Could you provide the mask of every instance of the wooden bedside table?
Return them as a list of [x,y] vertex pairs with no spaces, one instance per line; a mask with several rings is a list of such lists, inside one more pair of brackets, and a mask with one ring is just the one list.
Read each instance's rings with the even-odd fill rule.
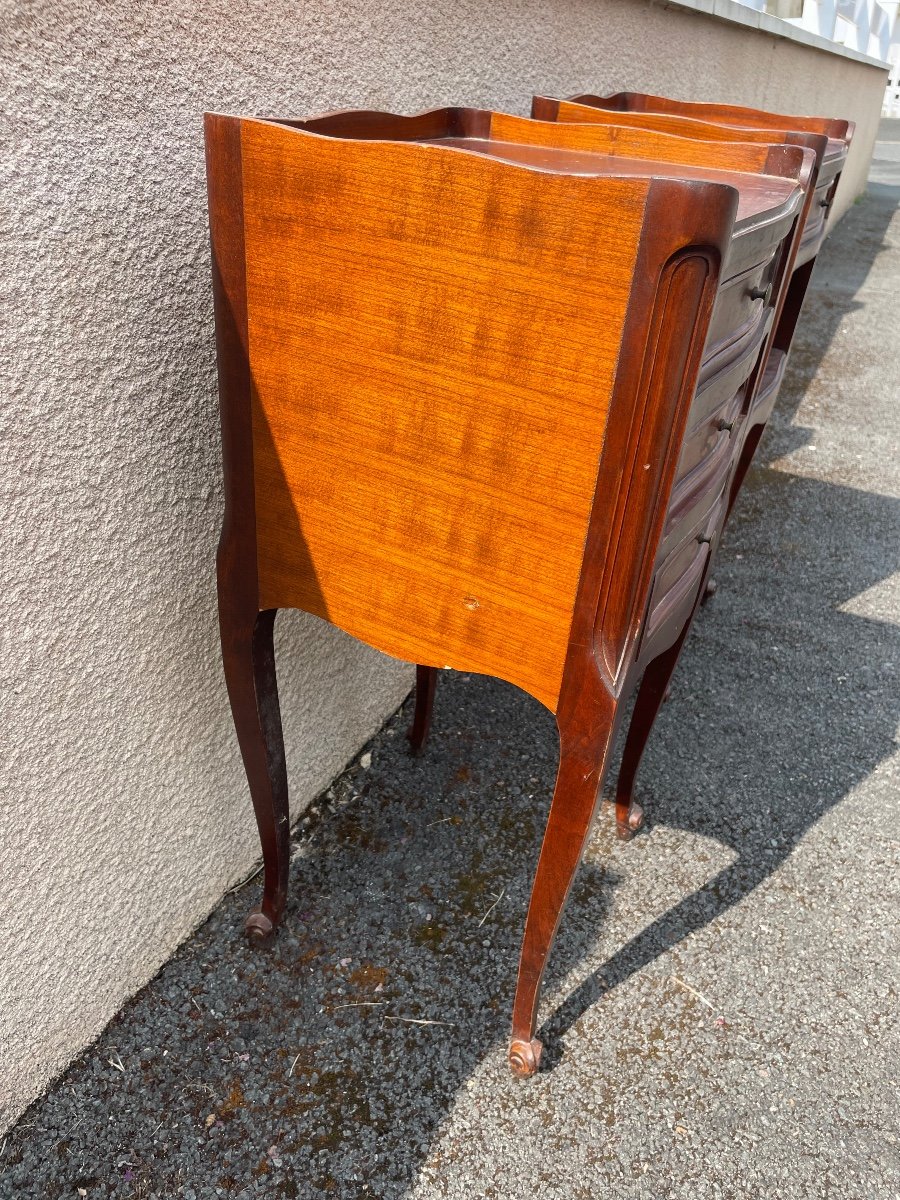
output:
[[586,94],[564,101],[534,96],[531,111],[536,118],[566,122],[600,121],[617,125],[626,120],[630,126],[707,140],[711,137],[739,141],[772,141],[804,145],[814,150],[813,193],[806,213],[802,236],[793,261],[792,276],[781,306],[767,361],[763,367],[746,428],[741,458],[733,482],[729,506],[730,512],[775,404],[788,353],[843,170],[855,128],[854,123],[843,119],[790,116],[747,107],[679,101],[645,93],[625,92],[603,97]]
[[283,915],[288,878],[289,816],[271,634],[277,607],[304,608],[396,657],[497,675],[531,693],[554,712],[560,733],[560,768],[527,918],[514,1009],[510,1062],[517,1074],[533,1074],[541,1052],[534,1032],[542,971],[594,817],[623,703],[649,660],[689,622],[727,506],[733,428],[772,326],[805,199],[802,149],[764,151],[754,174],[511,141],[513,119],[456,109],[410,118],[337,113],[326,125],[207,116],[206,135],[227,508],[218,561],[222,641],[227,683],[263,845],[265,880],[262,907],[247,919],[251,937],[267,936]]
[[[508,156],[535,153],[525,147],[546,147],[573,170],[606,170],[639,160],[654,170],[683,176],[693,173],[734,184],[742,188],[742,205],[708,337],[698,392],[692,408],[660,554],[659,574],[653,585],[639,668],[646,667],[677,642],[679,649],[699,597],[698,586],[709,570],[706,554],[690,555],[684,546],[686,530],[716,496],[726,476],[733,482],[741,468],[741,456],[771,344],[773,326],[781,310],[815,189],[816,151],[822,151],[827,139],[805,134],[788,135],[798,144],[740,144],[722,137],[712,143],[648,130],[636,123],[631,127],[602,123],[554,123],[471,109],[444,109],[409,117],[373,112],[336,113],[294,124],[313,132],[378,139],[423,140],[434,138],[480,152],[492,145]],[[641,807],[633,800],[633,777],[659,704],[654,699],[651,717],[646,703],[665,673],[664,692],[678,648],[648,671],[619,782],[617,825],[621,836],[630,836],[642,823]],[[773,224],[748,217],[754,203],[759,214],[772,207],[772,197],[766,195],[766,177],[797,179],[805,194],[801,205],[788,221]],[[429,728],[436,684],[436,670],[420,664],[417,670],[417,702],[410,736],[415,750],[421,749]],[[754,180],[727,175],[728,171],[757,176]]]

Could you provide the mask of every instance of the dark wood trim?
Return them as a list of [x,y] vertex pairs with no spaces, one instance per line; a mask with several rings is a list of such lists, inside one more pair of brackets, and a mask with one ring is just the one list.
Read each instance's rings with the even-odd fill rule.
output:
[[289,864],[289,814],[287,780],[273,649],[274,610],[259,612],[252,418],[252,382],[249,359],[243,219],[241,124],[238,119],[208,114],[205,119],[210,226],[225,494],[225,511],[217,558],[217,575],[221,647],[230,703],[260,835],[264,864],[264,892],[261,907],[248,916],[247,932],[255,941],[269,936],[282,917],[286,902]]
[[570,98],[573,102],[617,112],[669,113],[741,128],[755,126],[820,133],[832,138],[850,143],[855,127],[854,123],[844,119],[801,116],[775,113],[756,107],[673,100],[669,98],[640,92],[621,92],[602,97],[592,94],[577,95]]
[[423,751],[430,732],[438,674],[438,668],[419,664],[416,668],[416,681],[414,695],[414,714],[413,721],[407,734],[412,754],[417,755]]

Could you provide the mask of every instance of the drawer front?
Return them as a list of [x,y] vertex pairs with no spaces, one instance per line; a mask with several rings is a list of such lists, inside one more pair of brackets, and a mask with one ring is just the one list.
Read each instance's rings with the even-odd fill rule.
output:
[[733,339],[718,346],[714,355],[708,352],[701,366],[695,402],[708,406],[717,404],[728,394],[733,393],[749,375],[756,364],[765,339],[771,329],[774,318],[774,309],[768,304],[758,308],[754,321],[738,331]]
[[741,338],[761,323],[764,307],[773,299],[772,291],[778,256],[774,255],[729,281],[720,289],[713,312],[704,355],[704,362],[721,355],[727,346]]
[[716,502],[718,496],[730,477],[733,461],[739,449],[741,425],[736,425],[734,430],[718,432],[716,444],[712,452],[688,473],[673,489],[664,524],[659,558],[665,556],[674,548],[693,537],[696,525],[703,521]]
[[726,439],[732,432],[740,416],[745,388],[741,386],[737,392],[712,407],[704,406],[697,421],[693,420],[693,412],[683,444],[675,479],[676,491],[679,483],[704,461],[714,456],[725,434]]
[[780,216],[777,220],[765,223],[752,229],[737,230],[723,265],[721,278],[726,281],[740,277],[760,264],[769,261],[792,231],[797,215],[797,208],[792,208],[789,212]]
[[664,628],[674,624],[679,631],[692,612],[697,600],[710,552],[710,546],[719,531],[727,510],[727,491],[724,487],[702,519],[693,522],[686,538],[661,561],[654,576],[642,639],[641,657]]
[[809,213],[803,229],[795,263],[795,269],[817,254],[824,236],[828,209],[829,205],[828,188],[817,188],[813,197]]

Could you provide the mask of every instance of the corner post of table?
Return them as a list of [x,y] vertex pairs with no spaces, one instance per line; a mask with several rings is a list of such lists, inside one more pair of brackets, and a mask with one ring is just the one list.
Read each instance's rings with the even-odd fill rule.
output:
[[273,634],[276,609],[260,610],[255,506],[251,371],[248,342],[241,120],[207,113],[205,129],[225,496],[225,512],[217,556],[218,601],[222,655],[230,704],[258,826],[264,862],[263,903],[247,917],[246,930],[252,941],[268,938],[283,917],[286,901],[290,858],[288,791],[282,730],[275,669]]

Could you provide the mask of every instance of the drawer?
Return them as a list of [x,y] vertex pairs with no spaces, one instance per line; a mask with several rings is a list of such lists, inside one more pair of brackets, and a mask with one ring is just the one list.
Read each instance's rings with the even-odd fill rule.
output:
[[736,430],[717,432],[717,441],[712,452],[680,480],[673,489],[663,528],[660,557],[664,556],[674,547],[691,538],[696,524],[704,520],[730,476],[733,460],[739,446]]
[[721,343],[713,355],[708,348],[700,369],[695,402],[714,407],[728,394],[737,390],[754,369],[774,318],[774,311],[771,305],[758,305],[754,319],[729,342]]
[[760,361],[769,331],[772,326],[773,312],[768,314],[751,345],[745,348],[738,358],[722,366],[721,370],[702,384],[692,400],[685,435],[685,442],[694,435],[695,430],[721,412],[739,392],[744,406],[749,397],[746,393],[749,379],[754,376]]
[[755,396],[747,419],[749,424],[763,424],[768,421],[775,404],[784,374],[788,355],[783,351],[773,348]]
[[797,202],[781,212],[777,218],[757,224],[754,218],[752,227],[740,228],[740,221],[735,228],[735,234],[723,264],[721,277],[723,281],[737,280],[760,264],[769,262],[791,236],[801,203],[801,198],[798,193]]
[[704,362],[720,354],[726,347],[743,336],[760,322],[765,305],[771,301],[774,277],[779,256],[775,252],[766,261],[759,263],[723,285],[717,297],[711,320],[704,357]]
[[723,489],[716,497],[712,506],[699,521],[694,522],[685,540],[668,554],[658,566],[652,583],[647,615],[642,636],[642,655],[664,627],[674,623],[678,633],[689,617],[696,603],[710,552],[710,544],[718,533],[727,510],[727,490]]
[[814,193],[804,227],[802,241],[806,240],[810,230],[820,229],[824,226],[831,204],[832,183],[826,180],[818,185]]
[[817,254],[824,237],[828,214],[831,206],[833,181],[826,180],[818,185],[812,199],[810,209],[803,229],[794,267],[795,270]]
[[683,444],[676,475],[676,485],[709,457],[714,455],[721,441],[721,434],[730,434],[741,413],[744,390],[743,385],[740,390],[707,411],[703,411],[698,420],[694,421],[693,410]]

